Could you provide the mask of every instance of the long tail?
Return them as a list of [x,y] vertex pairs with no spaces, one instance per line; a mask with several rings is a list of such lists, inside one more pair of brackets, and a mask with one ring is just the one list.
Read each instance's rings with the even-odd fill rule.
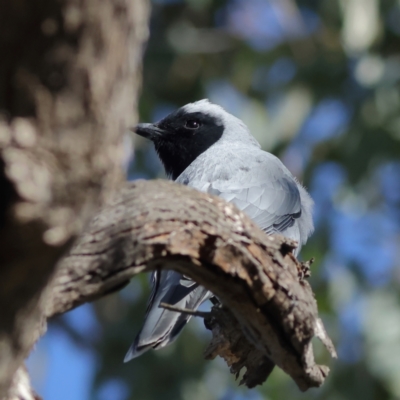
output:
[[174,341],[183,328],[189,320],[191,316],[168,310],[158,307],[161,302],[173,305],[177,307],[195,310],[205,301],[211,297],[211,293],[196,283],[173,271],[157,271],[152,274],[153,288],[146,313],[144,325],[131,346],[124,359],[125,363],[152,348],[157,349],[164,347]]

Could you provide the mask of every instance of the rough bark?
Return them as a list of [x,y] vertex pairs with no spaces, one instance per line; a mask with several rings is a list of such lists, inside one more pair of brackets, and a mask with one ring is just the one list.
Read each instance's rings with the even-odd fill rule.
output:
[[0,399],[4,396],[15,372],[44,328],[43,311],[38,303],[40,294],[45,286],[57,261],[103,201],[122,182],[123,134],[127,127],[137,119],[135,113],[143,43],[147,35],[147,2],[143,0],[15,0],[0,0],[0,52],[2,59],[0,66],[0,243]]
[[334,357],[335,351],[318,316],[317,306],[310,286],[303,278],[303,268],[291,254],[295,243],[278,236],[268,236],[238,209],[222,200],[167,181],[142,182],[128,183],[95,218],[68,255],[60,263],[46,299],[48,317],[62,313],[85,302],[98,298],[125,285],[136,273],[162,268],[173,269],[186,275],[211,290],[223,304],[223,308],[216,308],[206,322],[213,335],[213,340],[206,352],[206,358],[224,357],[234,374],[238,374],[243,366],[248,369],[242,381],[249,387],[262,383],[276,364],[291,376],[302,390],[321,385],[329,371],[327,367],[317,365],[314,360],[311,341],[315,335],[321,339]]

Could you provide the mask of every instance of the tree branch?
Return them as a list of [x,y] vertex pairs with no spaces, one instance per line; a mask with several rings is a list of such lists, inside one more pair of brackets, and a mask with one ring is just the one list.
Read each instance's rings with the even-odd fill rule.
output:
[[300,278],[304,273],[303,268],[291,254],[296,243],[279,236],[268,236],[241,212],[221,199],[166,181],[138,182],[128,184],[96,217],[68,255],[61,261],[46,300],[48,317],[64,312],[83,303],[100,297],[124,284],[139,272],[163,268],[179,271],[212,291],[225,306],[221,309],[214,309],[212,316],[204,321],[213,334],[213,340],[206,352],[206,358],[213,358],[217,355],[224,357],[236,375],[244,365],[248,369],[243,381],[250,387],[262,383],[276,364],[292,377],[302,391],[322,384],[329,371],[327,367],[315,364],[311,342],[314,336],[320,337],[334,357],[335,351],[318,316],[317,307],[310,285]]
[[179,313],[202,318],[206,318],[211,316],[211,312],[205,312],[193,310],[186,308],[182,308],[178,307],[162,302],[161,302],[159,306],[159,307],[172,311]]

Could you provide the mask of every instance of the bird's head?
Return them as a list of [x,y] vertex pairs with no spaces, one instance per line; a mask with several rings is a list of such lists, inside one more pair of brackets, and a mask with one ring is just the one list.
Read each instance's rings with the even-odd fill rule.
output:
[[207,99],[188,104],[173,112],[159,122],[153,123],[142,123],[133,128],[134,132],[152,141],[168,175],[175,180],[196,158],[218,142],[223,140],[227,142],[238,141],[246,141],[257,143],[249,133],[247,128],[241,120],[228,113],[221,106],[211,103]]

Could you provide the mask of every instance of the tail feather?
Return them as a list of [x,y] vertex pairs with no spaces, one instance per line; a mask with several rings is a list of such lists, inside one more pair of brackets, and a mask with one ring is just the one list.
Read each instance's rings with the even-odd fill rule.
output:
[[188,321],[190,320],[190,316],[161,308],[159,305],[162,302],[182,308],[187,308],[195,310],[206,300],[211,297],[211,293],[206,289],[194,282],[173,271],[158,271],[153,274],[153,290],[146,313],[144,325],[129,350],[125,357],[124,362],[127,362],[132,359],[139,356],[151,348],[156,349],[162,348],[174,341]]

